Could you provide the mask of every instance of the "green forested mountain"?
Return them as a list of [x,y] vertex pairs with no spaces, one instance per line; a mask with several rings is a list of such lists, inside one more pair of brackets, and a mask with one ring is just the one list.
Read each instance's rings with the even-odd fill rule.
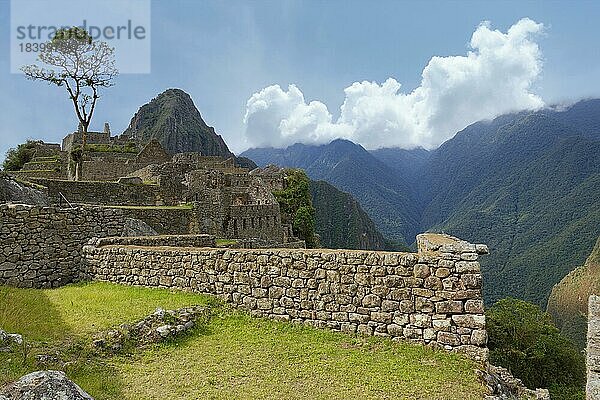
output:
[[405,177],[391,169],[360,146],[346,140],[336,140],[327,145],[313,146],[297,144],[284,149],[251,149],[241,154],[251,159],[260,166],[271,164],[304,169],[312,180],[324,180],[349,193],[357,199],[386,238],[406,243],[412,243],[419,230],[419,218],[418,203],[413,197],[414,193]]
[[[424,197],[430,199],[423,212],[423,226],[429,229],[442,230],[469,240],[487,243],[490,247],[491,255],[482,259],[484,271],[486,301],[492,302],[509,295],[544,305],[551,289],[573,266],[583,262],[600,231],[600,142],[580,134],[577,129],[563,125],[556,115],[540,112],[504,117],[482,127],[471,126],[436,151],[426,172],[424,182],[429,182]],[[463,154],[466,147],[472,150]]]
[[258,163],[278,163],[306,168],[309,176],[336,184],[356,197],[384,235],[398,233],[410,243],[418,231],[443,231],[474,242],[488,243],[492,254],[481,259],[485,280],[485,297],[488,303],[507,296],[518,297],[544,306],[552,287],[576,265],[582,264],[600,233],[600,100],[587,100],[566,109],[515,113],[471,125],[433,151],[392,149],[383,149],[371,151],[375,163],[360,152],[361,147],[346,141],[337,152],[331,150],[332,144],[324,146],[295,145],[283,150],[255,149],[244,153]]
[[600,238],[598,238],[595,247],[583,266],[578,267],[572,271],[557,284],[553,288],[548,301],[548,311],[556,324],[563,334],[573,340],[581,349],[585,348],[587,329],[587,319],[588,297],[593,294],[600,295]]
[[320,237],[321,246],[328,248],[383,250],[386,244],[383,237],[367,214],[363,210],[359,203],[349,194],[341,191],[325,181],[311,181],[312,201],[316,211],[315,220],[316,230]]

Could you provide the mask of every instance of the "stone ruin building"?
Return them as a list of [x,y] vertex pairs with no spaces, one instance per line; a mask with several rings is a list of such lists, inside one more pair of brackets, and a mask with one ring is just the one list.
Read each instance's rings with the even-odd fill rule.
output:
[[183,153],[171,155],[155,140],[142,144],[135,139],[123,135],[112,138],[109,125],[105,124],[104,132],[89,132],[79,181],[73,180],[70,152],[82,143],[82,129],[65,136],[62,145],[38,142],[32,160],[23,166],[22,170],[10,173],[15,177],[44,187],[52,204],[67,206],[83,204],[119,208],[130,217],[143,221],[157,234],[210,234],[223,239],[235,239],[243,246],[251,247],[264,246],[277,247],[285,244],[289,247],[303,246],[302,242],[293,237],[291,226],[283,224],[279,205],[271,191],[283,188],[284,178],[281,171],[268,169],[251,171],[236,166],[234,158],[204,156],[199,153]]

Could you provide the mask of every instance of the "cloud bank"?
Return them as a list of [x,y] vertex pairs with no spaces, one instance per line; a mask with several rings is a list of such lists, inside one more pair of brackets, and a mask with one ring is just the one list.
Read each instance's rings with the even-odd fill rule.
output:
[[252,95],[247,102],[244,120],[246,140],[253,147],[284,147],[295,143],[320,144],[339,138],[349,139],[370,149],[388,147],[414,148],[420,146],[430,149],[438,146],[471,123],[516,110],[537,109],[544,106],[544,101],[531,90],[542,69],[542,54],[534,38],[544,30],[543,25],[525,17],[509,28],[506,33],[491,29],[490,22],[484,22],[477,27],[470,40],[470,49],[465,56],[432,57],[423,71],[420,85],[410,93],[402,92],[400,83],[391,77],[382,83],[364,81],[355,83],[344,89],[345,98],[336,122],[326,105],[319,101],[306,101],[300,89],[291,83],[285,91],[278,85],[269,86]]

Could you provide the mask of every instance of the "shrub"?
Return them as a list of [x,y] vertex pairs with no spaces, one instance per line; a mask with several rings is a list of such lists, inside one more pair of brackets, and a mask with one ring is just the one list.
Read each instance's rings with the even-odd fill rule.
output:
[[274,194],[280,205],[281,210],[288,222],[292,224],[294,234],[306,241],[308,247],[318,247],[318,242],[314,231],[315,223],[315,210],[312,204],[312,199],[310,189],[310,180],[304,171],[299,169],[286,169],[285,173],[286,186],[283,190],[275,191]]
[[6,171],[17,171],[22,169],[22,167],[32,159],[34,155],[36,146],[40,141],[27,140],[26,143],[19,144],[16,148],[12,148],[7,151],[5,159],[3,163],[3,169]]
[[581,390],[585,384],[585,362],[583,356],[572,342],[562,335],[552,322],[549,314],[543,311],[536,305],[524,301],[511,298],[507,298],[499,301],[486,311],[486,323],[489,336],[490,361],[494,364],[500,365],[508,369],[526,385],[531,388],[550,388],[554,398],[564,398],[565,393]]

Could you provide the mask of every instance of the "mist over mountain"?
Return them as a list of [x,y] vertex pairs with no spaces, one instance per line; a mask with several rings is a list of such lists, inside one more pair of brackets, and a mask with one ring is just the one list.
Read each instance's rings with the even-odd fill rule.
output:
[[312,179],[323,179],[351,193],[361,204],[385,236],[412,243],[415,233],[428,230],[443,231],[470,241],[488,243],[492,253],[481,260],[486,284],[484,290],[487,303],[511,295],[544,305],[552,287],[575,266],[582,264],[600,233],[600,100],[583,100],[567,108],[553,108],[502,115],[491,121],[481,121],[468,126],[435,150],[386,148],[368,152],[360,146],[346,140],[337,140],[322,146],[293,145],[285,149],[252,149],[242,153],[260,165],[275,164],[304,168]]

